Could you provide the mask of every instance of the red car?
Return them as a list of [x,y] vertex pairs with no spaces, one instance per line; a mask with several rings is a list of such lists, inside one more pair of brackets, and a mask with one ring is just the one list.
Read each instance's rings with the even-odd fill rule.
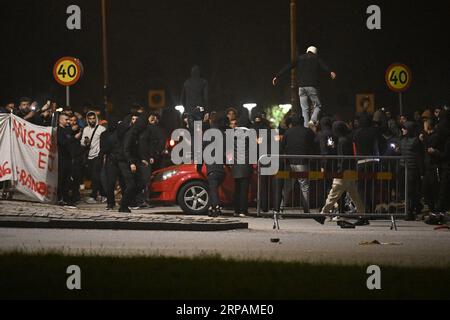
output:
[[[154,172],[150,180],[151,200],[154,203],[171,204],[178,204],[185,213],[192,214],[203,214],[208,211],[209,203],[208,184],[206,176],[206,167],[203,165],[201,174],[197,170],[197,166],[192,164],[168,167]],[[219,190],[220,199],[224,205],[232,205],[233,201],[234,185],[234,181],[231,175],[231,171],[229,167],[225,167],[226,176],[224,182]],[[249,203],[255,203],[256,197],[257,184],[256,175],[254,175],[251,183],[249,195]]]

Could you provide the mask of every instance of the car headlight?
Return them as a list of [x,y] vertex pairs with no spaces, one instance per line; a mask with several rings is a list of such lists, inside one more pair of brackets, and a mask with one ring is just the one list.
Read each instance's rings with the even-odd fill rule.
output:
[[152,180],[155,181],[165,181],[171,178],[179,172],[176,170],[169,170],[171,171],[167,171],[161,172],[155,175]]

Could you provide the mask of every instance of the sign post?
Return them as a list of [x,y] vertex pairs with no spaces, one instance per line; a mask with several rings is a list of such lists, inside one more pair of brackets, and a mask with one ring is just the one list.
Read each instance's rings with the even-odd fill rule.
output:
[[403,105],[403,98],[402,93],[406,91],[410,87],[412,80],[412,74],[410,69],[406,65],[399,63],[395,63],[390,65],[386,71],[385,76],[385,80],[388,87],[391,91],[398,93],[399,99],[399,105],[400,115],[402,115],[404,110]]
[[53,68],[53,75],[56,81],[60,84],[66,87],[66,106],[70,106],[70,86],[76,84],[81,77],[83,73],[83,66],[80,60],[76,58],[70,57],[63,57],[56,62]]

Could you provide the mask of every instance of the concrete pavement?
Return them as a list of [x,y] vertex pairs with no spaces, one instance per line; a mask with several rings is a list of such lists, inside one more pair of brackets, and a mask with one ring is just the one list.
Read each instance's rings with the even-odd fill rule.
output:
[[220,231],[247,228],[248,224],[237,219],[229,218],[212,218],[205,216],[189,216],[183,215],[181,211],[159,210],[138,210],[130,214],[113,211],[106,211],[105,206],[101,204],[91,205],[82,205],[76,208],[65,207],[20,201],[2,201],[0,204],[0,227],[23,228],[71,229],[87,229],[132,230],[201,231]]
[[[409,266],[450,266],[450,230],[434,230],[433,226],[426,225],[422,222],[398,221],[398,231],[389,230],[390,221],[373,221],[370,226],[358,227],[354,229],[342,229],[332,222],[321,225],[312,220],[288,219],[280,220],[281,231],[272,230],[273,223],[272,219],[260,218],[239,219],[248,225],[250,229],[216,232],[150,231],[102,230],[77,230],[0,228],[0,251],[20,250],[29,251],[55,251],[70,254],[129,255],[152,255],[176,257],[192,257],[206,255],[219,255],[225,258],[244,259],[258,259],[282,261],[299,261],[316,263],[371,264]],[[165,208],[157,208],[152,211],[170,211]],[[177,207],[172,209],[172,214],[179,214]],[[381,244],[366,244],[376,240]],[[270,239],[280,239],[277,244]]]

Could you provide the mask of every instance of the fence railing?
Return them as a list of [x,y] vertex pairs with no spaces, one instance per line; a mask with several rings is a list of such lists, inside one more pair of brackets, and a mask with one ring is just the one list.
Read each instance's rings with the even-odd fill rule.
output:
[[[392,228],[396,228],[395,219],[405,217],[408,212],[408,173],[407,158],[403,157],[371,156],[331,156],[309,155],[265,155],[260,157],[258,161],[257,194],[257,210],[258,216],[273,215],[276,221],[279,215],[293,217],[312,218],[321,216],[349,218],[363,217],[369,219],[391,219]],[[275,176],[265,176],[261,174],[261,168],[269,161],[279,161],[279,170]]]

